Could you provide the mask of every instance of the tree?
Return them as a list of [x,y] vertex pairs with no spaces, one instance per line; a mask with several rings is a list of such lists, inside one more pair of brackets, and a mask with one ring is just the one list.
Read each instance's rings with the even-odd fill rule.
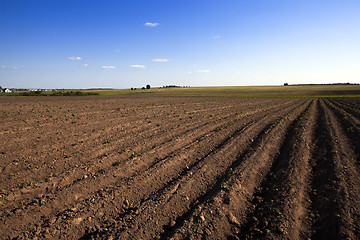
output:
[[146,89],[150,89],[151,88],[150,85],[146,85]]

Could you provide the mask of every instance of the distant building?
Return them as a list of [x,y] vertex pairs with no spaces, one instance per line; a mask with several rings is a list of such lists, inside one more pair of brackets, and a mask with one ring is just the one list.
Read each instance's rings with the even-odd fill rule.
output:
[[13,92],[9,89],[5,89],[4,93],[5,92],[6,93],[10,93]]

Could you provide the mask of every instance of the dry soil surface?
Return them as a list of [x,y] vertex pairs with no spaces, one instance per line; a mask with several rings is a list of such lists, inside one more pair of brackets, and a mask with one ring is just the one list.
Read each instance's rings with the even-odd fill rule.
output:
[[0,239],[249,239],[360,239],[360,98],[305,98],[183,97],[111,97],[96,96],[92,97],[0,97]]

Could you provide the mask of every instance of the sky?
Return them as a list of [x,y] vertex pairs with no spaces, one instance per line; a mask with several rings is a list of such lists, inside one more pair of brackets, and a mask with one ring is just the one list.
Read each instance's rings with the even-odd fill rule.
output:
[[229,86],[272,85],[312,83],[360,83],[360,0],[142,0],[0,0],[0,86],[12,88],[83,88],[121,88],[142,87],[148,84],[154,87],[168,85],[193,86]]

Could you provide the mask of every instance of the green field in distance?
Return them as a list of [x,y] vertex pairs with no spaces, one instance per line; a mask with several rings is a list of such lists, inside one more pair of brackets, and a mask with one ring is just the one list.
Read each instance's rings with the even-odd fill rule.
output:
[[338,96],[343,96],[360,97],[360,85],[292,85],[288,86],[235,86],[213,87],[185,87],[159,88],[143,89],[139,88],[135,90],[128,89],[88,90],[84,90],[98,93],[101,95],[113,96],[120,95],[132,95],[137,96],[139,95],[144,96],[148,95],[169,96],[221,96],[267,97],[317,97],[315,96],[324,97],[329,96],[333,97]]

